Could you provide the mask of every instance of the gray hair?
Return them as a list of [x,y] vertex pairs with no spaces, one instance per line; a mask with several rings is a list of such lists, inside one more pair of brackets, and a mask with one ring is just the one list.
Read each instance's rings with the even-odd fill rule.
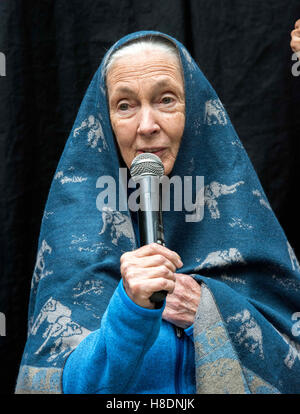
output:
[[176,58],[183,79],[183,73],[180,56],[179,52],[176,45],[170,40],[164,37],[160,36],[155,36],[146,36],[142,38],[135,39],[123,45],[118,49],[111,53],[108,58],[104,65],[104,71],[105,77],[116,61],[118,59],[124,56],[135,54],[137,54],[143,51],[148,50],[158,49],[167,53],[172,56]]

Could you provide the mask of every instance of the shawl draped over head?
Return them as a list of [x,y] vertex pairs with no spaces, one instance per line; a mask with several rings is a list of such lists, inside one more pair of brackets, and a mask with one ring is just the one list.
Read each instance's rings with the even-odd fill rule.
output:
[[[164,36],[171,40],[179,50],[184,75],[186,106],[186,122],[179,152],[171,176],[190,176],[204,177],[202,216],[199,221],[189,222],[186,218],[186,211],[167,211],[163,213],[166,246],[180,255],[184,264],[179,273],[191,274],[202,286],[200,303],[194,323],[195,363],[197,393],[300,393],[300,268],[294,253],[269,204],[255,172],[222,104],[214,90],[183,45],[176,40],[158,32],[138,32],[122,38],[107,53],[88,87],[53,179],[42,222],[37,257],[31,285],[27,339],[16,386],[16,393],[61,393],[61,375],[66,357],[89,333],[99,328],[102,316],[120,279],[120,255],[138,247],[129,210],[120,210],[118,205],[126,203],[126,186],[118,185],[120,161],[110,122],[106,91],[104,64],[111,52],[129,40],[147,35]],[[97,207],[97,197],[104,188],[99,188],[98,177],[112,176],[116,184],[116,207],[104,207],[101,212]]]

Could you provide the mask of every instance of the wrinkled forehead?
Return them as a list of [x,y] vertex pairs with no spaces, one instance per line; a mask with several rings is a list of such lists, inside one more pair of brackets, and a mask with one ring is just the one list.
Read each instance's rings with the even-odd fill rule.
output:
[[160,54],[162,65],[167,62],[171,62],[175,64],[182,80],[184,86],[184,73],[181,59],[182,57],[181,44],[174,39],[163,34],[151,34],[141,35],[135,34],[136,37],[131,38],[130,35],[116,43],[107,53],[104,59],[102,67],[102,77],[106,84],[107,76],[108,74],[117,61],[118,63],[122,57],[126,57],[132,66],[134,66],[136,59],[141,57],[141,53],[146,59],[147,55],[146,52],[153,53],[151,55]]
[[106,83],[109,95],[113,88],[128,85],[136,85],[139,81],[142,84],[151,80],[152,87],[160,85],[163,88],[174,85],[184,96],[184,85],[182,72],[179,65],[177,57],[167,53],[154,47],[148,50],[144,50],[139,52],[134,51],[117,58],[109,69],[106,76]]

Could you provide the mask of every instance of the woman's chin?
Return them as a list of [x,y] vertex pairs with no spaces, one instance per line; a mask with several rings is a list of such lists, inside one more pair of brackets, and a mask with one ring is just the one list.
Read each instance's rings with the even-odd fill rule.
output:
[[164,173],[165,175],[169,175],[172,171],[174,165],[173,161],[172,163],[168,162],[167,163],[163,162],[164,168]]

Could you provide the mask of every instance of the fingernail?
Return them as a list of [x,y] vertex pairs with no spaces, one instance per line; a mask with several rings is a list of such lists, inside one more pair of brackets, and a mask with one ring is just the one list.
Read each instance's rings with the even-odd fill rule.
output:
[[178,260],[179,267],[182,267],[183,265],[183,261],[182,263],[181,259]]

